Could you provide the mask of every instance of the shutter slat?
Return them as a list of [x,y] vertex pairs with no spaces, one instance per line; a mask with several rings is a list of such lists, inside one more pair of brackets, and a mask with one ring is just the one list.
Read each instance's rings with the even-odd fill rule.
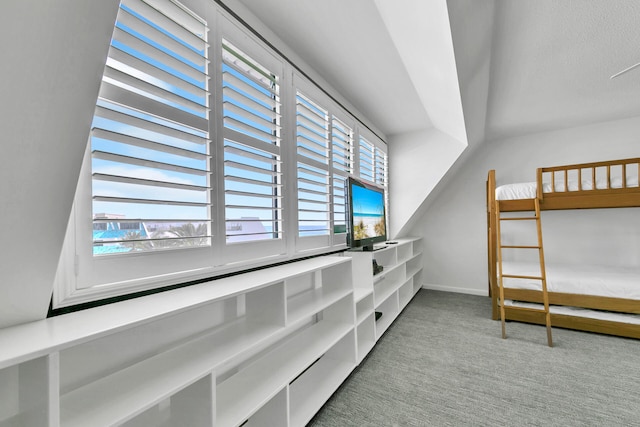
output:
[[123,134],[100,128],[94,128],[92,131],[92,136],[97,138],[104,139],[128,145],[179,156],[199,160],[206,160],[210,158],[208,154],[193,151],[173,146],[152,141],[128,135]]
[[[169,205],[179,206],[198,207],[206,207],[210,205],[208,203],[200,202],[190,202],[170,200],[154,199],[130,198],[122,197],[100,196],[93,196],[93,201],[124,203],[146,204]],[[194,220],[195,223],[199,220]]]
[[[225,118],[230,117],[226,114],[230,112],[238,115],[249,121],[253,122],[255,125],[246,124],[253,129],[262,131],[260,127],[264,127],[269,128],[273,130],[279,130],[281,127],[271,121],[234,103],[226,100],[223,104]],[[256,125],[259,127],[254,127]]]
[[204,192],[209,190],[211,187],[185,184],[163,181],[128,177],[98,173],[93,173],[92,176],[94,180],[123,183],[141,185],[156,187],[188,190]]
[[[195,112],[203,116],[210,110],[205,106],[182,96],[150,83],[114,68],[107,66],[104,73],[104,77],[108,78],[157,97],[167,101],[170,101]],[[167,105],[163,103],[161,105]]]
[[146,167],[154,169],[166,170],[188,174],[201,176],[205,176],[209,174],[209,171],[171,164],[128,156],[127,156],[95,150],[91,152],[93,158],[125,164]]
[[[195,64],[199,64],[206,60],[201,54],[189,48],[135,16],[124,9],[121,9],[121,12],[118,16],[117,22],[124,25],[129,28],[133,29],[141,35],[161,45],[165,48],[173,52],[188,61]],[[164,29],[172,33],[172,28],[166,28]],[[175,25],[170,26],[175,28]]]
[[279,137],[259,129],[246,124],[238,120],[231,117],[225,116],[223,122],[225,126],[229,125],[239,129],[235,131],[242,130],[249,134],[254,134],[258,136],[271,141],[275,144],[279,139]]
[[225,160],[223,165],[227,166],[248,171],[271,176],[275,176],[279,175],[279,172],[250,165],[236,162],[229,160]]
[[282,162],[272,157],[268,157],[264,156],[254,153],[243,150],[242,149],[226,145],[225,145],[224,149],[225,153],[235,154],[236,155],[256,160],[261,162],[268,163],[274,166],[278,165]]
[[173,128],[157,123],[142,119],[119,112],[106,107],[98,106],[95,113],[96,116],[124,124],[160,134],[162,134],[186,141],[198,144],[206,144],[210,141],[206,138]]
[[[204,51],[208,46],[207,42],[197,35],[198,30],[191,31],[182,24],[177,22],[169,16],[144,2],[127,0],[122,0],[122,4],[153,22],[155,24],[164,29],[170,29],[170,32],[199,51]],[[204,31],[206,27],[203,23],[195,21],[192,17],[190,20],[196,28],[200,28]]]
[[175,58],[159,49],[116,27],[113,34],[113,39],[117,42],[121,43],[145,56],[150,58],[151,62],[158,62],[198,82],[204,82],[207,76],[201,71]]
[[208,132],[208,119],[205,117],[199,117],[161,102],[142,96],[103,80],[100,92],[100,98],[109,101],[124,105],[165,119],[174,121],[204,132]]
[[279,105],[278,98],[274,91],[270,90],[270,95],[268,95],[235,76],[234,74],[225,71],[223,74],[223,94],[230,90],[236,93],[239,91],[245,92],[248,96],[256,99],[262,103],[267,105],[274,109],[276,109]]
[[[140,71],[152,77],[186,92],[196,97],[206,99],[208,92],[204,87],[198,86],[160,68],[146,62],[132,55],[111,45],[109,52],[109,58],[127,66]],[[203,81],[202,86],[205,86]]]

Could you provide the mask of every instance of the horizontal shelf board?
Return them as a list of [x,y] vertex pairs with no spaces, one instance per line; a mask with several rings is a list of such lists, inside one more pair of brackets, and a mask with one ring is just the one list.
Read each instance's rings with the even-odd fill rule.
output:
[[362,300],[373,293],[373,289],[369,287],[366,288],[362,287],[354,287],[354,299],[356,303],[360,302]]
[[[239,319],[180,347],[151,358],[69,393],[63,397],[61,404],[63,420],[63,425],[87,425],[96,420],[104,420],[107,425],[127,420],[208,373],[214,370],[217,366],[230,360],[247,350],[258,345],[266,339],[278,332],[282,327]],[[127,390],[127,393],[114,394],[114,390]],[[198,378],[194,372],[204,372]]]
[[209,374],[213,370],[208,355],[193,350],[194,345],[184,345],[129,367],[61,396],[60,408],[61,414],[61,425],[68,427],[84,427],[88,425],[117,425],[132,418],[180,390]]
[[376,308],[387,300],[394,295],[402,283],[399,281],[390,283],[380,284],[376,286],[376,290],[374,293],[374,305]]
[[328,357],[323,357],[306,372],[290,385],[291,426],[305,426],[333,393],[348,376],[355,367],[353,363],[332,359]]
[[217,394],[217,425],[226,426],[236,426],[242,423],[270,399],[285,387],[314,361],[323,354],[352,329],[353,325],[326,321],[322,321],[304,330],[263,357],[218,385]]
[[314,258],[216,280],[209,282],[86,310],[6,328],[0,330],[0,369],[114,333],[122,331],[205,305],[213,301],[235,296],[280,282],[287,278],[304,274],[314,270],[350,262],[350,258],[326,256]]
[[406,274],[407,278],[410,278],[414,276],[420,272],[421,270],[422,272],[422,267],[418,267],[420,268],[411,269],[410,271],[408,270]]
[[351,293],[351,289],[338,289],[328,290],[324,287],[301,293],[288,299],[287,304],[287,323],[294,323],[303,318],[316,313],[345,297]]
[[372,316],[373,314],[373,309],[371,308],[366,309],[368,310],[364,310],[361,312],[357,313],[357,319],[356,324],[359,325],[363,323],[367,318]]

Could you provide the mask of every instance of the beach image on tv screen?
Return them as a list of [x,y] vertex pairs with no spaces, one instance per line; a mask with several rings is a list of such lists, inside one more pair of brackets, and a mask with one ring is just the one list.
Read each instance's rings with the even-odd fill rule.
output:
[[384,200],[384,196],[382,193],[357,186],[352,186],[352,193],[353,224],[354,232],[354,239],[358,240],[385,235]]

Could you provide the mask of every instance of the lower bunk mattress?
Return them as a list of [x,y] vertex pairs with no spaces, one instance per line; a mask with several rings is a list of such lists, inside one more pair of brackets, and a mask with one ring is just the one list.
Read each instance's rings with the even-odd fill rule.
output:
[[[593,265],[562,265],[546,264],[547,291],[551,292],[598,296],[636,300],[640,303],[640,268],[618,267],[609,267]],[[559,314],[603,320],[636,324],[640,325],[640,315],[605,311],[563,306],[550,306],[550,312]],[[540,276],[539,263],[516,262],[503,261],[503,274],[508,275]],[[541,290],[541,280],[504,278],[504,288]],[[505,301],[505,306],[514,305],[536,307],[536,304],[523,302]]]

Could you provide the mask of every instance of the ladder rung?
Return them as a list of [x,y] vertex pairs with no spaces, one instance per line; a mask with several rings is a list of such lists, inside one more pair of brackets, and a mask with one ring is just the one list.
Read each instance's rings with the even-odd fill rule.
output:
[[520,249],[540,249],[540,246],[521,245],[503,245],[505,246],[501,246],[501,248]]
[[505,278],[527,279],[544,280],[544,278],[542,277],[536,276],[516,275],[502,274],[502,277]]
[[500,217],[499,220],[536,220],[539,218],[535,216],[533,217]]

